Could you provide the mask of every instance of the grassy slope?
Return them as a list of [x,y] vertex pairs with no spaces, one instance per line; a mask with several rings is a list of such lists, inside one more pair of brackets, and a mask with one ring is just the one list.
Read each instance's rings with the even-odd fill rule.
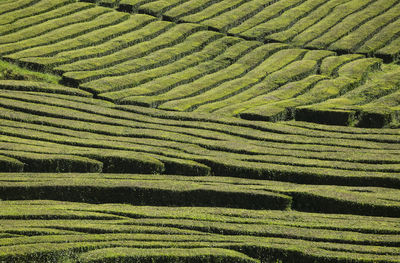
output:
[[338,262],[343,259],[359,262],[398,262],[398,231],[395,218],[366,217],[332,214],[316,214],[291,211],[265,210],[260,211],[224,208],[186,207],[135,206],[124,204],[111,204],[95,205],[91,204],[49,201],[5,201],[0,203],[0,212],[4,238],[0,239],[0,258],[6,261],[10,259],[33,262],[38,259],[54,262],[68,259],[73,261],[86,262],[142,262],[150,259],[157,262],[259,262],[283,260],[283,262]]
[[59,76],[55,75],[49,74],[33,71],[23,68],[20,67],[14,64],[1,60],[0,61],[0,80],[20,80],[33,81],[51,83],[57,84],[61,79]]
[[[268,123],[201,113],[172,112],[127,105],[119,105],[92,98],[92,93],[59,84],[61,77],[29,70],[1,61],[0,66],[0,172],[0,190],[0,262],[130,262],[283,262],[400,262],[398,221],[399,215],[399,129],[365,129],[298,122]],[[396,88],[396,65],[383,65],[382,70],[369,75],[367,82],[340,98],[329,100],[306,109],[349,109],[352,101],[382,94],[385,103],[396,101],[390,92]],[[154,12],[163,9],[164,1],[157,1],[142,8]],[[332,54],[315,52],[307,55],[309,59],[321,59]],[[204,33],[210,40],[193,37],[192,41],[213,41],[221,35]],[[325,63],[323,69],[339,71],[333,67],[337,61],[333,59]],[[312,78],[292,84],[306,87]],[[237,38],[224,43],[238,43]],[[288,96],[278,91],[274,96]],[[118,174],[100,174],[96,172],[112,172]],[[184,175],[158,175],[159,173]],[[131,173],[147,173],[138,176]],[[49,174],[33,172],[54,172]],[[63,174],[58,172],[79,172]]]
[[[208,30],[202,23],[175,23],[157,20],[152,16],[140,14],[131,15],[108,8],[96,6],[86,3],[69,3],[64,0],[49,9],[46,4],[34,9],[39,3],[28,8],[4,14],[0,21],[0,56],[15,63],[39,70],[55,72],[61,75],[63,83],[88,91],[98,97],[115,103],[155,107],[166,110],[206,113],[239,117],[250,120],[277,121],[294,119],[326,124],[366,127],[399,127],[398,101],[399,83],[398,78],[400,67],[395,64],[382,64],[382,59],[368,58],[364,55],[344,54],[327,50],[307,50],[301,45],[294,47],[292,42],[263,44],[263,42],[234,37]],[[274,5],[277,13],[282,8],[295,13],[299,1],[283,1],[267,7],[262,13]],[[391,2],[382,7],[383,11],[376,10],[365,1],[362,13],[367,16],[376,16],[368,10],[395,12]],[[149,3],[145,10],[159,7],[162,12],[169,10],[162,1]],[[330,39],[345,32],[339,24],[325,38]],[[342,19],[355,27],[358,22],[353,15]],[[360,8],[358,3],[350,1],[354,8]],[[34,19],[25,19],[31,15]],[[304,1],[309,4],[314,1]]]
[[[380,56],[386,60],[397,60],[399,55],[398,40],[398,14],[400,7],[397,0],[384,1],[336,0],[332,1],[312,0],[303,1],[297,0],[289,0],[273,1],[269,0],[233,1],[224,1],[220,0],[210,1],[193,0],[189,1],[134,1],[128,0],[118,1],[110,0],[108,1],[99,1],[99,5],[110,6],[126,12],[137,11],[167,19],[168,21],[197,23],[205,25],[215,30],[251,39],[291,43],[303,47],[332,50],[349,53],[355,52]],[[116,3],[111,6],[108,2]]]

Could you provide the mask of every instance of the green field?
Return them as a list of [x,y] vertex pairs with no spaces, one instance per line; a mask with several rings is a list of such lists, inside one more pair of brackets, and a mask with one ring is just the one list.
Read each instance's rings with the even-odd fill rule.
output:
[[0,262],[58,262],[62,263],[83,262],[164,262],[311,263],[324,262],[381,263],[400,262],[400,0],[87,0],[0,0]]
[[[377,51],[360,52],[352,47],[354,40],[364,39],[356,32],[364,33],[369,48],[377,44],[370,43],[381,33],[388,37],[383,31],[388,27],[395,27],[390,22],[397,18],[400,10],[393,1],[384,1],[385,4],[356,1],[276,1],[251,1],[228,7],[232,1],[210,1],[202,5],[196,1],[122,1],[116,6],[125,11],[128,3],[143,14],[129,14],[106,7],[97,6],[82,2],[60,0],[51,2],[52,8],[45,0],[21,10],[5,13],[0,19],[0,56],[7,61],[36,70],[51,72],[62,76],[62,83],[92,93],[95,97],[118,104],[133,105],[185,112],[209,113],[251,120],[274,121],[297,120],[327,124],[377,128],[386,127],[399,127],[399,99],[400,67],[393,63],[387,65],[388,55],[382,55]],[[319,31],[310,27],[300,34],[295,22],[306,25],[301,19],[320,19],[320,23],[329,20],[320,30],[327,33],[316,39],[308,35]],[[313,13],[320,9],[327,10],[326,4],[333,10],[361,11],[349,14],[338,23],[330,18],[332,13],[322,18]],[[297,34],[292,40],[269,39],[270,35],[263,33],[267,39],[252,35],[272,27],[276,35],[292,30]],[[250,27],[242,33],[227,33],[224,26],[211,26],[216,30],[209,30],[211,21],[228,23],[229,27],[241,22],[233,31],[241,27]],[[396,51],[391,60],[397,61],[399,52],[394,35],[382,49]],[[203,18],[208,8],[219,10],[218,15],[208,19]],[[375,19],[382,20],[382,25],[377,28],[366,26],[370,23],[377,27]],[[180,17],[176,19],[161,20],[153,14],[163,17]],[[304,33],[306,41],[297,41]],[[361,25],[359,16],[368,21]],[[332,39],[337,40],[330,45],[313,43],[331,43]],[[244,21],[245,14],[254,14]],[[258,21],[257,16],[269,21]],[[350,33],[345,28],[355,28]],[[198,7],[191,10],[187,6]],[[395,35],[400,33],[392,30]]]

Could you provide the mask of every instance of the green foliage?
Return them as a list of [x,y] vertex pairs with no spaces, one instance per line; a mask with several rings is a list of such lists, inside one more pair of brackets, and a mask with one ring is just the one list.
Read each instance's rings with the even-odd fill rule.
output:
[[[1,149],[5,154],[8,150],[12,156],[23,151],[33,153],[75,156],[81,156],[103,162],[103,171],[131,173],[142,173],[165,172],[171,174],[216,175],[255,178],[275,179],[305,183],[313,182],[358,185],[374,185],[385,186],[399,183],[395,174],[399,171],[397,154],[399,138],[397,133],[391,134],[347,134],[314,130],[314,131],[277,124],[265,124],[243,121],[233,118],[215,119],[215,115],[203,115],[196,120],[195,115],[170,113],[157,110],[146,113],[141,107],[123,107],[114,110],[108,104],[92,99],[91,104],[85,102],[82,98],[45,96],[20,92],[7,91],[0,94],[2,124],[0,130],[3,135]],[[127,112],[131,109],[142,109],[140,112]],[[360,149],[364,154],[359,155]],[[275,152],[270,151],[271,146]]]
[[397,197],[399,190],[386,188],[327,185],[306,185],[261,179],[261,180],[220,177],[153,175],[107,174],[28,174],[2,174],[0,178],[6,182],[0,184],[2,189],[1,198],[5,200],[33,199],[56,200],[65,200],[78,202],[101,203],[115,203],[119,202],[140,205],[184,206],[233,207],[251,209],[278,209],[282,210],[293,209],[303,211],[333,213],[349,213],[353,214],[398,217],[400,213]]
[[[80,89],[72,88],[56,84],[51,83],[39,82],[40,81],[46,81],[43,79],[38,79],[38,81],[32,81],[10,80],[0,80],[0,90],[24,91],[35,92],[52,93],[69,95],[87,97],[92,97],[92,94],[81,90]],[[28,75],[24,75],[24,77],[29,78]],[[46,74],[44,77],[48,77]],[[48,76],[51,77],[53,76]]]
[[[350,52],[367,43],[371,33],[381,29],[394,18],[398,7],[394,1],[378,2],[365,1],[329,2],[317,0],[253,1],[210,2],[200,3],[192,0],[193,9],[185,11],[181,7],[190,5],[181,1],[156,1],[98,2],[104,6],[131,6],[131,10],[166,18],[170,20],[196,23],[175,23],[157,20],[153,16],[138,14],[132,15],[89,4],[77,6],[73,3],[61,2],[57,5],[61,11],[56,14],[57,7],[53,8],[40,1],[39,6],[54,15],[53,19],[43,22],[45,12],[32,24],[25,22],[0,38],[0,47],[5,58],[36,69],[53,71],[63,75],[63,83],[90,92],[99,98],[117,103],[138,105],[176,111],[191,111],[258,120],[276,121],[292,119],[330,124],[369,127],[394,127],[398,121],[396,98],[389,99],[393,105],[389,107],[379,106],[375,111],[372,106],[349,103],[346,108],[339,108],[324,101],[338,99],[365,85],[370,86],[375,82],[367,77],[377,70],[390,74],[390,69],[380,67],[382,61],[357,54],[338,55],[332,51],[296,49],[282,43],[266,44],[221,34],[226,31],[243,38],[264,40],[273,35],[296,28],[300,30],[297,36],[291,34],[287,42],[315,48],[329,47],[329,49]],[[313,30],[297,26],[297,22],[308,18],[315,13],[322,19],[310,26]],[[39,11],[29,7],[15,13],[11,12],[0,18],[7,21],[15,15],[24,17]],[[390,96],[389,92],[367,96],[362,104],[372,103],[384,96]],[[324,7],[332,8],[332,15],[320,10]],[[386,33],[385,43],[394,36]],[[376,45],[373,50],[382,49],[384,45]],[[211,31],[207,27],[219,30],[219,34]],[[347,35],[349,28],[355,28]],[[373,54],[374,50],[363,53]],[[397,92],[394,87],[390,93]],[[369,121],[376,117],[378,121]],[[373,22],[375,15],[378,22]],[[308,82],[310,76],[314,81]]]
[[0,237],[0,260],[16,262],[55,262],[67,259],[71,262],[107,262],[139,260],[143,262],[158,260],[165,262],[172,260],[180,262],[261,262],[267,260],[273,262],[339,262],[344,259],[359,262],[398,262],[397,250],[398,236],[397,222],[395,218],[370,217],[364,216],[303,213],[294,211],[231,209],[229,208],[133,206],[125,204],[110,204],[92,205],[84,203],[41,201],[0,201],[0,224],[4,225],[3,231],[18,233],[22,236],[8,236]]
[[2,15],[0,22],[1,25],[12,23],[20,19],[21,19],[50,11],[68,4],[74,2],[73,0],[43,0],[45,1],[40,1],[37,3],[31,6],[17,10],[13,12]]
[[226,263],[230,262],[235,263],[255,263],[259,261],[246,256],[240,253],[229,250],[217,248],[204,248],[182,249],[178,248],[156,249],[148,250],[150,249],[135,249],[129,248],[118,247],[114,248],[110,248],[100,249],[82,254],[79,258],[81,262],[128,262],[175,262],[179,263],[190,262],[205,262]]
[[[41,24],[26,28],[14,33],[9,34],[0,37],[0,42],[2,46],[0,54],[4,56],[4,55],[23,50],[28,48],[56,42],[62,40],[84,33],[86,33],[91,30],[102,25],[113,24],[108,21],[104,21],[104,19],[120,19],[122,15],[115,12],[111,12],[107,9],[99,7],[94,7],[89,9],[74,13],[68,16],[45,22]],[[102,23],[94,23],[90,20],[103,17]]]
[[[290,263],[331,262],[399,263],[400,173],[400,68],[396,63],[400,55],[399,4],[396,0],[102,0],[0,0],[0,151],[0,262],[260,262]],[[53,72],[59,76],[37,72]]]
[[388,60],[395,60],[399,53],[398,46],[392,43],[393,39],[397,38],[399,25],[396,21],[399,7],[396,0],[382,1],[335,0],[331,1],[317,0],[283,0],[279,1],[265,0],[257,0],[245,1],[241,0],[229,1],[213,0],[201,1],[197,0],[185,1],[178,0],[170,1],[144,1],[132,0],[120,1],[108,0],[99,2],[99,4],[111,7],[119,7],[120,11],[145,13],[153,16],[165,18],[170,21],[201,24],[220,32],[226,32],[249,39],[284,42],[306,47],[322,49],[327,48],[337,51],[356,52],[367,54],[376,54]]
[[16,80],[37,81],[42,82],[53,83],[55,84],[59,82],[61,78],[59,76],[32,71],[18,66],[17,65],[0,60],[0,80]]
[[[208,44],[218,38],[222,37],[222,35],[214,32],[204,31],[200,31],[189,36],[181,43],[168,48],[161,49],[150,53],[149,55],[135,59],[131,59],[126,62],[102,69],[87,71],[74,71],[63,74],[64,80],[69,80],[80,83],[91,81],[109,76],[128,74],[131,72],[138,72],[147,69],[155,68],[161,65],[168,64],[172,61],[195,51],[198,51],[204,48]],[[132,28],[132,21],[129,21],[128,25]],[[161,76],[161,71],[157,73]],[[88,84],[93,84],[97,82],[93,82]],[[138,19],[135,15],[134,19]],[[101,81],[98,85],[102,85]]]
[[15,159],[8,157],[0,155],[0,171],[3,172],[22,172],[24,168],[24,164],[21,162]]

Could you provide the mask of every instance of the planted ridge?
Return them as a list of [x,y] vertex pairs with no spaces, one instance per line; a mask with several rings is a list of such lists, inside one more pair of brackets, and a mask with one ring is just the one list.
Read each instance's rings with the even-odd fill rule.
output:
[[[138,12],[158,16],[170,21],[181,23],[198,23],[207,26],[211,29],[250,39],[264,41],[278,41],[313,48],[323,49],[329,46],[331,50],[350,53],[355,52],[377,56],[389,61],[397,60],[400,52],[390,43],[399,36],[395,24],[398,19],[398,0],[380,1],[336,0],[332,1],[318,0],[286,0],[274,1],[270,0],[232,1],[215,0],[206,2],[197,0],[185,1],[128,1],[113,1],[113,6],[121,11]],[[381,34],[382,38],[370,39]],[[392,27],[386,29],[392,23]]]
[[[89,92],[100,98],[120,104],[137,105],[177,111],[190,111],[240,117],[250,119],[274,121],[295,119],[331,124],[370,127],[398,126],[397,105],[394,98],[388,107],[379,98],[397,93],[398,84],[392,83],[393,89],[368,95],[364,101],[355,102],[345,111],[334,106],[320,107],[328,100],[349,97],[348,92],[371,86],[376,82],[384,83],[385,76],[395,75],[398,70],[397,66],[382,67],[380,59],[366,58],[361,55],[339,55],[331,51],[301,49],[278,43],[264,44],[205,30],[204,26],[188,23],[176,24],[164,21],[154,21],[153,17],[145,15],[130,15],[110,9],[87,4],[90,8],[56,19],[62,27],[43,34],[44,27],[54,27],[54,23],[47,22],[29,27],[21,31],[0,37],[1,46],[5,59],[34,68],[62,73],[64,83]],[[18,40],[22,31],[29,31],[30,37],[15,44],[8,42]],[[59,33],[68,29],[71,38],[59,37]],[[376,115],[380,120],[373,123],[369,118]],[[369,106],[359,106],[370,103],[376,106],[376,110]],[[79,22],[80,19],[95,19],[89,22]],[[102,21],[103,25],[98,25],[97,20]],[[348,17],[349,23],[355,20]],[[94,14],[102,16],[94,18]]]
[[[40,93],[8,90],[0,91],[1,119],[1,154],[26,162],[25,171],[40,171],[39,165],[33,165],[37,162],[55,164],[46,166],[47,171],[81,171],[86,169],[76,163],[81,158],[89,158],[91,164],[100,163],[94,168],[88,166],[87,171],[126,172],[208,175],[227,175],[236,177],[259,178],[306,183],[349,185],[369,185],[398,187],[399,160],[398,133],[386,134],[346,134],[316,130],[311,132],[304,128],[297,128],[280,124],[268,124],[239,121],[235,118],[227,118],[215,119],[215,115],[195,115],[179,116],[172,112],[167,115],[162,111],[157,110],[153,113],[137,110],[141,107],[121,106],[117,109],[113,104],[94,99],[89,100],[71,95],[63,95],[64,91],[52,90],[48,94],[44,88]],[[64,168],[57,168],[59,163],[65,163]],[[356,152],[363,152],[362,156],[355,155]],[[270,151],[271,146],[275,152]]]
[[201,260],[224,262],[257,262],[280,259],[286,262],[309,262],[310,258],[325,262],[338,262],[344,257],[349,260],[369,262],[398,262],[398,249],[396,221],[392,218],[302,213],[293,211],[264,210],[260,211],[225,208],[187,207],[182,208],[149,206],[134,206],[126,204],[107,204],[101,205],[51,201],[5,201],[1,203],[0,223],[4,225],[4,237],[0,239],[1,259],[27,261],[36,259],[39,252],[42,259],[58,261],[66,258],[81,262],[92,262],[117,261],[141,262],[148,260],[167,262],[191,262]]
[[235,262],[246,263],[279,262],[361,262],[400,262],[400,233],[398,226],[400,215],[400,105],[400,66],[394,63],[399,55],[399,1],[343,0],[203,0],[54,0],[0,0],[0,58],[8,61],[0,61],[0,262]]
[[163,175],[97,174],[38,174],[34,176],[29,173],[11,174],[1,174],[0,186],[2,190],[1,196],[2,200],[15,200],[24,199],[37,200],[41,199],[93,203],[128,203],[136,205],[224,207],[260,210],[272,209],[279,210],[293,210],[324,213],[358,214],[358,215],[371,216],[398,217],[400,213],[398,198],[392,198],[398,194],[399,190],[395,189],[372,187],[359,187],[316,185],[306,185],[266,180],[255,180],[221,177],[214,177]]

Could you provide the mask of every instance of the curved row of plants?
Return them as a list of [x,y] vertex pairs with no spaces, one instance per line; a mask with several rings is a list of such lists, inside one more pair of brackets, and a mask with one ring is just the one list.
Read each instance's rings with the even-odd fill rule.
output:
[[0,235],[0,259],[13,262],[54,262],[66,260],[73,262],[243,262],[278,262],[282,260],[286,262],[343,262],[343,260],[358,262],[398,262],[399,249],[397,221],[392,218],[304,213],[292,211],[266,210],[260,211],[227,208],[187,207],[134,206],[125,204],[95,204],[49,201],[2,201],[0,205],[0,223],[2,227]]
[[[368,127],[399,126],[399,66],[392,64],[382,64],[382,60],[355,54],[340,54],[327,50],[311,50],[280,43],[265,44],[208,30],[203,24],[158,21],[156,17],[140,14],[129,14],[83,2],[60,0],[49,5],[46,1],[40,1],[28,7],[3,13],[0,18],[3,23],[0,27],[0,57],[32,68],[52,71],[62,75],[64,83],[89,92],[100,98],[120,104],[130,104],[176,111],[190,111],[240,117],[245,119],[275,121],[292,119],[329,124]],[[161,4],[156,1],[147,4],[157,6]],[[284,1],[279,1],[275,4],[282,5]]]

